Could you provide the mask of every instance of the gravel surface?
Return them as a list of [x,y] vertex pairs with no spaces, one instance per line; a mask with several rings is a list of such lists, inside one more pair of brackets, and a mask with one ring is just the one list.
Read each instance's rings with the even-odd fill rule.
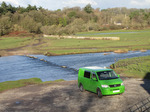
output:
[[122,80],[124,80],[125,88],[126,88],[124,93],[119,95],[103,96],[103,98],[98,98],[96,94],[88,91],[82,92],[80,92],[77,85],[77,81],[66,81],[54,83],[37,85],[32,85],[25,87],[10,90],[0,93],[0,112],[116,112],[127,111],[127,109],[135,104],[140,102],[150,97],[150,80],[145,80],[129,78],[126,78]]

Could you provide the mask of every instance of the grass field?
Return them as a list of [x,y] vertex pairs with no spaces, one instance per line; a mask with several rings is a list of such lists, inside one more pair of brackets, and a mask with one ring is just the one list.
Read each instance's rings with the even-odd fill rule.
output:
[[53,54],[59,55],[64,54],[86,53],[93,52],[103,52],[114,51],[119,49],[124,50],[133,50],[150,49],[150,29],[146,29],[148,30],[116,30],[112,31],[92,32],[84,32],[76,34],[77,36],[94,37],[94,36],[99,37],[120,37],[120,40],[98,40],[78,39],[74,39],[60,38],[60,39],[53,37],[44,37],[39,39],[39,37],[32,39],[34,38],[26,37],[22,38],[16,37],[1,37],[0,40],[0,50],[7,51],[7,49],[13,49],[17,50],[17,48],[23,50],[33,51],[29,53],[36,54],[34,53],[43,54],[46,52],[49,52]]
[[123,74],[130,77],[138,77],[143,78],[150,79],[150,56],[145,56],[143,57],[138,57],[126,59],[121,60],[117,62],[113,65],[110,65],[112,66],[110,67],[115,69],[115,72],[116,70],[118,74]]
[[33,78],[29,79],[23,79],[15,81],[11,81],[1,82],[0,85],[0,92],[5,91],[11,89],[22,87],[29,85],[38,84],[52,83],[61,81],[65,81],[62,79],[57,80],[53,81],[50,81],[42,82],[42,80],[38,78]]
[[[150,30],[144,30],[140,31],[132,30],[127,32],[136,32],[134,33],[129,33],[113,34],[97,35],[93,35],[96,33],[100,33],[121,32],[125,32],[124,30],[122,31],[118,30],[120,31],[114,31],[96,32],[86,32],[80,33],[77,35],[83,34],[81,35],[82,37],[84,33],[85,34],[89,37],[93,36],[100,37],[120,37],[120,40],[116,41],[110,40],[91,40],[73,39],[60,39],[56,40],[56,39],[51,40],[51,48],[48,47],[43,45],[41,48],[42,49],[46,49],[50,52],[58,54],[64,53],[68,53],[73,52],[71,53],[94,52],[102,52],[113,51],[119,49],[135,50],[146,49],[150,49]],[[50,39],[52,38],[47,38]]]
[[0,38],[0,49],[10,49],[24,46],[29,43],[29,39],[31,38],[26,38],[12,37],[7,37],[3,38]]

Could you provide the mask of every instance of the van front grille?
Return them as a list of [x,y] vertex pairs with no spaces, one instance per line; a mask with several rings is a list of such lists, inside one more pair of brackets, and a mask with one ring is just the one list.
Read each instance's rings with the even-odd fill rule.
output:
[[113,85],[108,85],[111,87],[119,87],[120,85],[121,84],[117,84]]

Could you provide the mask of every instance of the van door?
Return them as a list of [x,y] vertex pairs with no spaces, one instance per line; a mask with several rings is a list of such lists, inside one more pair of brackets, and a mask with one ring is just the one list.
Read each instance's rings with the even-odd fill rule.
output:
[[90,86],[88,87],[90,87],[90,91],[97,93],[96,92],[97,87],[98,83],[98,80],[95,73],[93,71],[91,74]]
[[84,71],[84,78],[83,85],[84,89],[89,90],[90,86],[91,74],[91,72],[89,71]]

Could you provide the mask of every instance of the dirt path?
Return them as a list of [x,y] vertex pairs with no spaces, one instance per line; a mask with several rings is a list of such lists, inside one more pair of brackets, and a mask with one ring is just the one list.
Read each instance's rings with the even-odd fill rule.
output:
[[99,99],[96,94],[87,91],[83,92],[80,92],[77,86],[77,81],[65,81],[56,83],[39,85],[33,85],[25,87],[15,89],[0,93],[0,112],[10,112],[14,111],[18,112],[22,111],[29,112],[27,111],[46,112],[100,112],[98,111],[105,112],[120,112],[127,109],[128,108],[134,104],[143,100],[150,96],[150,81],[148,80],[132,79],[127,78],[123,80],[126,88],[125,93],[121,94],[122,95],[104,96],[103,98]]

